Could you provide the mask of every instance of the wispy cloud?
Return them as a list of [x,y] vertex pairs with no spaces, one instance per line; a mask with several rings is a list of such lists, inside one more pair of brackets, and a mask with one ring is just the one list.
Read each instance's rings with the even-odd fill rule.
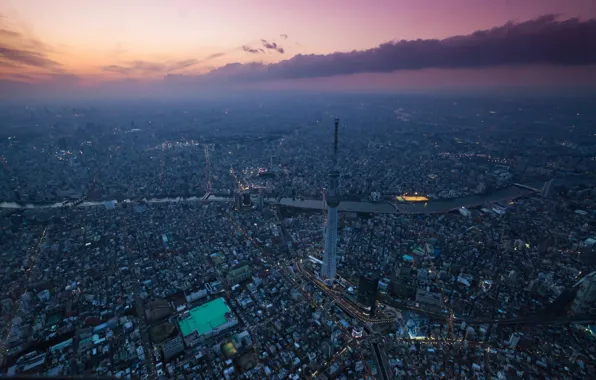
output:
[[168,71],[174,71],[179,70],[193,66],[200,62],[196,59],[186,59],[188,60],[184,60],[175,62],[168,67]]
[[148,73],[152,73],[167,72],[167,67],[165,64],[146,61],[137,60],[137,61],[128,62],[121,65],[112,64],[114,65],[101,66],[103,70],[123,74],[141,73],[144,74]]
[[242,50],[249,53],[253,54],[264,53],[264,50],[261,48],[251,48],[248,46],[242,46]]
[[49,58],[47,54],[51,48],[37,39],[29,33],[24,33],[14,29],[5,24],[3,16],[0,13],[0,59],[2,60],[0,66],[5,67],[15,67],[28,66],[55,71],[60,70],[61,64],[54,60]]
[[263,39],[261,39],[262,46],[270,50],[275,50],[280,53],[282,54],[285,53],[285,49],[274,42],[268,42],[267,40]]
[[10,77],[13,79],[31,81],[35,79],[32,76],[24,74],[20,74],[19,73],[15,74],[11,74]]
[[9,68],[22,68],[23,66],[15,64],[15,63],[4,61],[0,61],[0,67]]
[[225,53],[215,53],[208,56],[204,59],[201,61],[206,61],[222,57],[223,56],[225,56]]
[[128,67],[117,65],[108,65],[104,66],[100,66],[103,71],[113,72],[123,74],[127,74],[133,71],[132,70],[132,69]]
[[22,36],[21,33],[15,31],[4,29],[0,29],[0,38],[5,37],[13,38],[17,38]]
[[117,73],[125,75],[136,74],[164,74],[193,66],[200,62],[198,59],[188,59],[186,60],[176,61],[167,63],[138,60],[122,63],[124,64],[116,64],[101,66],[101,69],[105,71]]
[[[504,25],[486,30],[481,30],[468,35],[450,37],[442,40],[406,40],[387,42],[369,50],[321,55],[297,55],[290,59],[270,64],[259,63],[226,65],[206,75],[204,79],[225,77],[229,80],[249,81],[254,80],[285,79],[324,77],[362,73],[374,73],[431,68],[477,68],[499,66],[513,66],[539,64],[564,65],[583,65],[596,64],[596,19],[582,21],[578,19],[559,20],[556,15],[547,15],[532,20],[518,23],[510,22]],[[262,40],[263,46],[269,49],[280,49],[278,45]]]
[[22,64],[39,68],[54,69],[58,68],[61,65],[57,62],[48,58],[45,54],[39,52],[15,49],[6,46],[0,45],[0,57],[8,61],[8,63]]

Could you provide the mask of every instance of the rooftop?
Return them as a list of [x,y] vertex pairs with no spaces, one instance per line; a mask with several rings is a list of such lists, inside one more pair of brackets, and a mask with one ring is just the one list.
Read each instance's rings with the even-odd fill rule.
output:
[[225,302],[224,298],[219,298],[192,309],[189,317],[179,322],[180,328],[184,337],[195,331],[200,335],[205,334],[222,325],[227,322],[225,315],[231,311]]

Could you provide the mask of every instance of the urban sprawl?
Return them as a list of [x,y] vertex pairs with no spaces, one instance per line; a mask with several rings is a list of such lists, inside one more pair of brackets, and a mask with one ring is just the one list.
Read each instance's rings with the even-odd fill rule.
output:
[[221,104],[90,107],[14,107],[3,110],[0,146],[0,248],[1,263],[0,374],[161,379],[397,379],[418,378],[439,379],[596,378],[596,137],[588,105],[568,99],[555,104],[511,100],[374,96],[300,99],[289,105],[282,99]]

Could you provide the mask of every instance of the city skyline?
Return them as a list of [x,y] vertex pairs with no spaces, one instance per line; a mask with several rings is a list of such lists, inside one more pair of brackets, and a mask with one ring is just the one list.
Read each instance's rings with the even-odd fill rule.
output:
[[316,6],[311,2],[285,2],[283,6],[267,0],[247,3],[237,1],[196,3],[187,1],[161,2],[128,2],[124,5],[109,1],[100,3],[63,1],[58,2],[6,1],[0,7],[0,78],[4,83],[4,93],[41,94],[63,90],[110,95],[154,92],[160,94],[182,91],[212,92],[214,88],[315,89],[330,85],[340,90],[366,89],[419,90],[456,87],[479,88],[497,85],[540,86],[594,86],[595,71],[596,11],[589,1],[540,1],[504,2],[488,6],[465,0],[450,2],[448,6],[428,1],[378,1],[372,6],[357,2],[329,2]]

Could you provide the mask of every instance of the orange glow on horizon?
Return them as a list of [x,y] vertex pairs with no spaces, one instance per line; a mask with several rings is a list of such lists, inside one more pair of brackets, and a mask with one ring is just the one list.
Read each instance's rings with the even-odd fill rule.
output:
[[501,25],[511,20],[527,20],[546,14],[560,14],[566,17],[596,18],[596,9],[584,0],[527,0],[522,3],[496,2],[489,5],[473,0],[452,0],[448,2],[421,0],[414,2],[398,0],[377,0],[374,5],[358,0],[287,0],[283,2],[268,0],[171,0],[167,2],[160,0],[54,0],[3,0],[0,4],[0,46],[11,50],[0,52],[0,79],[29,82],[58,80],[67,81],[66,76],[78,77],[78,83],[84,86],[93,83],[131,79],[149,82],[162,79],[168,74],[200,75],[229,64],[254,62],[273,63],[289,59],[299,54],[308,55],[371,49],[387,41],[441,38],[467,34]]

